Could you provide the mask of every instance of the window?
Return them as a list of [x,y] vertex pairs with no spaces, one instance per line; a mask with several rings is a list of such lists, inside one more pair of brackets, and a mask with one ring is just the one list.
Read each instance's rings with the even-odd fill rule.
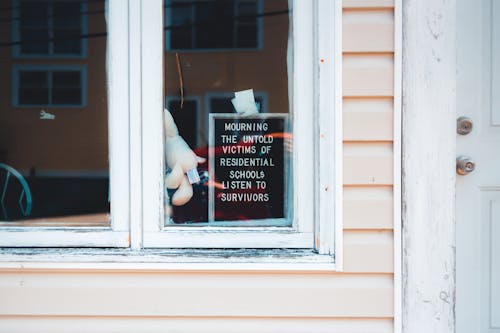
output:
[[13,24],[13,41],[15,46],[14,51],[17,56],[64,56],[68,57],[81,56],[84,54],[85,41],[82,37],[85,33],[86,14],[87,16],[85,1],[55,0],[38,1],[18,0],[14,2],[14,8],[12,20]]
[[170,22],[165,27],[166,32],[167,48],[171,50],[222,49],[256,49],[260,47],[260,34],[262,0],[238,0],[234,1],[222,0],[193,1],[187,0],[170,0],[165,2],[166,22]]
[[[9,98],[0,99],[0,246],[87,247],[118,247],[129,246],[128,182],[129,178],[129,119],[124,110],[128,110],[128,61],[127,38],[127,5],[122,1],[56,1],[33,1],[13,1],[13,10],[8,12],[10,24],[0,25],[0,41],[11,40],[11,28],[20,27],[21,44],[1,43],[0,58],[9,60],[0,63],[0,83]],[[59,55],[81,54],[84,39],[89,41],[86,57],[60,59]],[[95,35],[81,36],[83,17],[89,20]],[[29,55],[29,59],[21,59],[11,48],[17,48],[23,55]],[[110,10],[105,18],[106,6]],[[106,61],[109,56],[114,61]]]
[[86,99],[86,69],[82,66],[62,66],[58,67],[28,66],[17,66],[13,68],[13,88],[14,96],[13,98],[14,106],[63,107],[84,107]]
[[[227,249],[243,249],[241,260],[251,262],[254,253],[272,253],[265,260],[274,260],[277,252],[294,259],[332,264],[336,248],[341,248],[340,198],[341,194],[341,99],[338,77],[340,54],[339,39],[332,36],[340,21],[331,22],[341,12],[340,3],[327,0],[196,1],[192,2],[159,0],[133,1],[83,1],[97,15],[88,17],[89,26],[101,28],[88,40],[88,56],[80,59],[45,59],[33,66],[9,53],[11,49],[0,49],[13,57],[12,61],[0,63],[0,80],[16,81],[11,87],[14,99],[22,108],[13,107],[11,101],[0,101],[0,144],[0,162],[14,167],[34,190],[33,178],[69,184],[71,189],[61,186],[56,198],[33,193],[32,211],[40,215],[33,219],[28,217],[4,218],[0,223],[0,246],[126,248],[103,251],[108,255],[127,254],[121,259],[148,260],[143,254],[158,253],[160,262],[173,253],[206,253],[206,249],[218,249],[218,260],[225,260]],[[229,47],[207,47],[196,52],[171,51],[163,45],[174,16],[164,15],[178,3],[191,8],[191,20],[200,18],[195,6],[232,6],[233,46],[246,44],[256,23],[239,20],[248,12],[257,17],[259,51],[242,48],[235,52]],[[55,214],[36,211],[42,202],[51,210],[63,199],[81,201],[86,190],[81,184],[92,185],[87,198],[96,198],[104,210],[92,211],[80,206]],[[187,181],[187,174],[195,180],[184,189],[192,193],[183,205],[174,204],[174,196]],[[177,39],[179,43],[199,43],[191,38],[199,32],[193,31]],[[179,163],[169,161],[176,149],[180,152]],[[173,175],[180,170],[181,183],[175,183]],[[195,166],[183,166],[191,157],[197,162]],[[26,194],[21,191],[17,199],[24,203]],[[80,108],[70,107],[80,98]],[[20,215],[27,212],[23,204]],[[202,256],[198,261],[211,260]]]

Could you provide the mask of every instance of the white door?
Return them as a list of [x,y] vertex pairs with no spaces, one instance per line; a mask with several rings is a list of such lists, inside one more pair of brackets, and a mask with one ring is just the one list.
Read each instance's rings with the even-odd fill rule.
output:
[[456,313],[457,333],[500,332],[500,0],[458,0],[458,52],[457,117],[466,116],[472,118],[473,128],[469,135],[457,135],[457,155],[469,156],[475,163],[475,170],[467,175],[457,175],[456,219],[457,233],[457,304]]

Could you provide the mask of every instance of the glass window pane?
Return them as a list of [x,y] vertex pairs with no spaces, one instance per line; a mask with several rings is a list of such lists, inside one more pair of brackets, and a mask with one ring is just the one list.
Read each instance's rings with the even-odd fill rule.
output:
[[41,55],[49,53],[49,42],[48,44],[49,37],[49,33],[48,29],[40,28],[22,28],[20,31],[20,39],[21,43],[20,45],[21,53],[26,54],[37,54]]
[[44,1],[40,2],[28,1],[21,1],[20,3],[18,17],[13,19],[15,23],[18,18],[18,28],[21,54],[49,54],[49,9],[48,2]]
[[49,7],[47,1],[20,1],[19,12],[20,23],[21,27],[31,26],[29,27],[38,26],[48,26],[49,16]]
[[[291,26],[289,22],[290,10],[287,0],[262,0],[262,13],[280,13],[257,18],[257,1],[210,1],[190,2],[195,11],[196,51],[165,51],[165,95],[167,99],[165,115],[166,201],[166,215],[165,225],[242,227],[247,226],[292,226],[292,151],[291,138],[292,119],[289,101],[293,97],[288,80],[293,76],[288,62],[294,49],[288,39]],[[263,48],[258,50],[242,48],[256,48],[258,30],[262,31]],[[248,16],[241,20],[235,18],[240,12]],[[166,27],[172,24],[166,14]],[[167,13],[171,1],[166,0]]]
[[231,48],[233,45],[233,37],[234,31],[233,27],[235,19],[234,12],[234,2],[225,0],[217,0],[213,1],[201,2],[196,5],[196,18],[194,23],[196,34],[195,44],[197,48]]
[[18,101],[18,105],[43,105],[49,103],[49,92],[48,88],[19,88],[18,93],[19,94]]
[[80,1],[75,1],[71,2],[57,2],[53,3],[53,13],[52,18],[54,27],[59,29],[62,28],[79,28],[81,25],[81,17],[83,14],[80,10]]
[[79,71],[55,71],[53,72],[52,73],[52,81],[53,87],[59,88],[60,87],[74,87],[79,88],[81,85],[81,75]]
[[169,5],[166,8],[170,15],[171,19],[170,24],[166,27],[166,31],[169,33],[170,43],[170,49],[188,49],[192,47],[193,26],[192,24],[193,20],[192,16],[193,12],[193,6],[190,4],[185,4],[178,1],[174,1]]
[[77,55],[81,53],[81,42],[82,38],[80,29],[62,30],[54,29],[53,34],[53,50],[54,54],[72,54]]
[[81,103],[81,90],[72,88],[55,88],[55,86],[52,90],[52,103],[55,105],[74,105],[79,106]]
[[[0,103],[0,180],[0,188],[4,188],[8,176],[5,200],[0,203],[0,225],[21,226],[110,226],[108,131],[108,101],[106,64],[107,28],[104,15],[105,1],[86,1],[86,9],[94,14],[85,16],[91,36],[87,41],[87,52],[85,58],[65,59],[53,53],[45,54],[38,58],[32,53],[28,60],[13,56],[12,47],[0,48],[0,72],[0,84],[4,89]],[[63,33],[74,33],[73,23],[79,21],[81,0],[63,1],[50,1],[51,11],[45,10],[40,1],[19,1],[20,6],[27,9],[24,15],[36,19],[35,23],[50,23],[51,30],[56,24]],[[12,30],[16,24],[0,24],[0,40],[11,40]],[[57,51],[57,44],[48,43],[45,36],[45,45],[50,45]],[[64,51],[73,48],[64,46]]]

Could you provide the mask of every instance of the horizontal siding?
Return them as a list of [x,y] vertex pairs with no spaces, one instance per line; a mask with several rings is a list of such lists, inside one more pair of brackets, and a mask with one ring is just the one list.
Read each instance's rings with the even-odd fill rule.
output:
[[393,229],[393,194],[392,187],[357,187],[344,187],[343,195],[344,201],[343,205],[344,221],[344,229]]
[[385,231],[381,230],[375,231],[362,231],[344,230],[344,271],[351,273],[370,273],[374,272],[381,273],[393,273],[394,269],[393,256],[393,236],[392,231]]
[[374,11],[344,10],[343,17],[343,51],[351,53],[358,52],[394,52],[394,15],[392,9]]
[[344,141],[392,141],[393,137],[393,112],[391,111],[385,112],[343,112],[343,135]]
[[344,97],[393,97],[394,75],[393,54],[372,55],[344,54],[343,61],[343,91]]
[[344,154],[343,169],[344,185],[393,185],[393,156],[391,143],[354,143],[344,143]]
[[[4,316],[34,315],[49,316],[152,316],[231,317],[391,317],[393,312],[393,283],[391,275],[327,274],[231,274],[215,273],[211,274],[183,273],[90,273],[86,274],[56,273],[5,273],[0,276],[0,313]],[[351,256],[355,259],[362,251],[358,251]]]
[[0,318],[0,332],[7,333],[86,333],[91,332],[140,333],[168,333],[172,332],[179,333],[393,333],[392,319],[329,319],[323,318],[319,319],[309,318],[298,319],[268,318],[202,318],[198,317],[182,318],[168,318],[148,317],[144,318],[118,317],[93,317],[89,318],[75,317],[53,317],[47,318],[25,317],[18,317],[14,318]]
[[343,9],[350,8],[364,9],[368,9],[375,8],[373,9],[388,8],[393,8],[394,6],[394,0],[343,0]]
[[[393,112],[394,101],[392,96],[387,97],[349,97],[344,97],[343,102],[343,108],[344,114],[350,112],[382,112],[389,113]],[[365,133],[368,135],[371,133]]]
[[375,273],[385,273],[393,279],[394,267],[394,251],[393,214],[394,204],[393,187],[394,181],[393,177],[394,103],[394,0],[344,0],[343,5],[343,142],[343,179],[344,183],[343,200],[344,235],[343,242],[343,259],[344,271],[350,274],[354,273],[364,276]]

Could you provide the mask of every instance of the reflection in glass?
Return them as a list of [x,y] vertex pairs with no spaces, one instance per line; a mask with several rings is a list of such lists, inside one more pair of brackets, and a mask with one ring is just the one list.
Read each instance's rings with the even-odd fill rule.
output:
[[[165,60],[166,152],[166,225],[253,226],[290,226],[292,218],[291,199],[291,129],[292,125],[289,100],[292,96],[288,81],[291,74],[291,9],[287,0],[207,0],[201,1],[179,0],[165,0]],[[251,165],[246,163],[260,163],[265,159],[269,165]],[[254,137],[256,141],[250,143],[247,137]],[[182,194],[187,200],[179,200]],[[178,133],[181,139],[172,135]]]
[[108,120],[106,74],[106,39],[105,0],[84,1],[80,0],[44,0],[38,1],[16,0],[3,7],[0,25],[0,85],[3,92],[0,96],[0,225],[43,225],[100,226],[109,225]]

